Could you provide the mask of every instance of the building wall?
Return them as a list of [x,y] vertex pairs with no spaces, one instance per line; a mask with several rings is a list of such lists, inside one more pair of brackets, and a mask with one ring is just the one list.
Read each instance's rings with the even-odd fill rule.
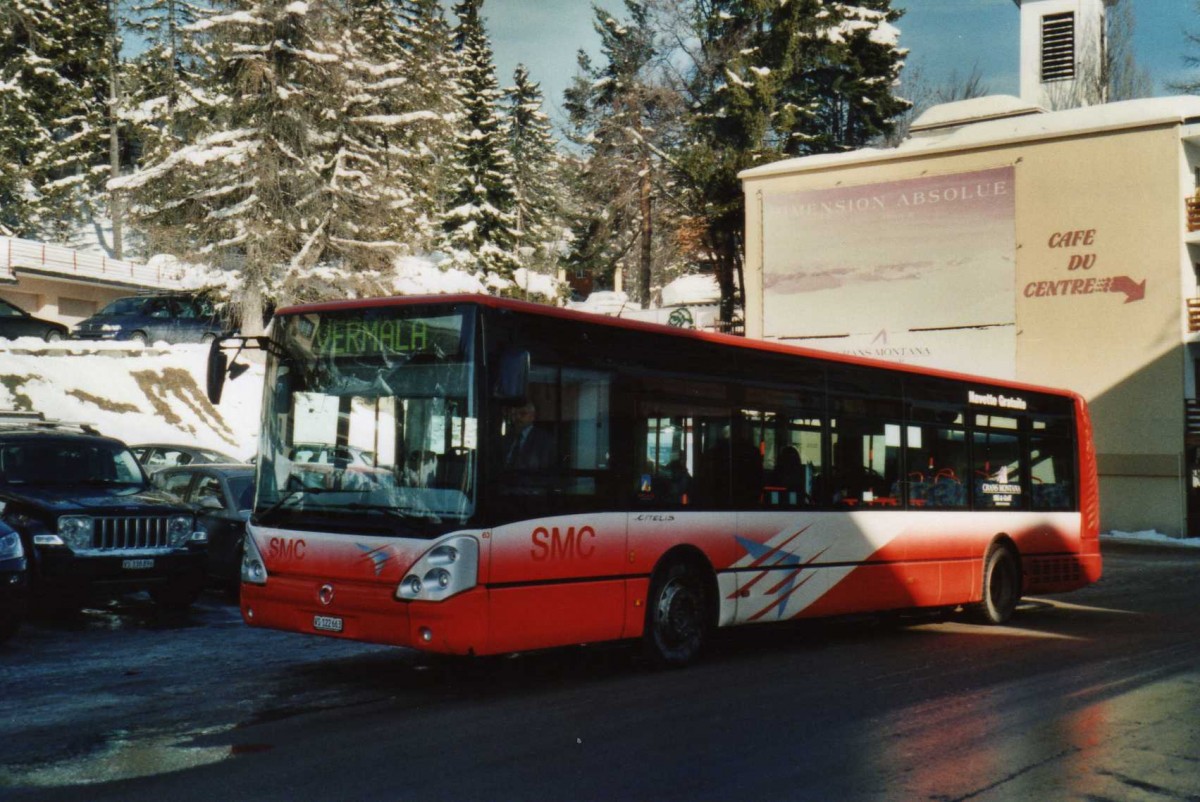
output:
[[[791,311],[786,320],[771,319],[772,305],[764,295],[764,277],[775,269],[769,261],[789,252],[802,268],[806,260],[803,225],[774,226],[770,206],[778,196],[839,187],[867,187],[916,180],[929,175],[973,174],[1011,165],[1014,184],[1014,269],[995,248],[989,256],[997,272],[1012,276],[1011,299],[994,304],[996,315],[974,306],[972,313],[980,327],[916,332],[893,329],[887,335],[893,353],[868,354],[919,364],[986,373],[1080,391],[1092,404],[1102,483],[1102,527],[1123,530],[1153,528],[1175,536],[1184,532],[1183,432],[1186,365],[1182,317],[1192,269],[1183,240],[1183,197],[1193,189],[1178,125],[1159,125],[925,154],[901,151],[823,167],[818,158],[810,170],[798,159],[796,172],[746,178],[747,210],[746,312],[747,334],[840,352],[865,353],[849,339],[805,339],[805,316]],[[923,304],[960,308],[971,306],[971,295],[939,269],[924,275],[900,275],[875,283],[872,303],[857,294],[852,305],[841,302],[838,289],[812,293],[812,306],[839,309],[849,331],[871,332],[881,309],[893,309],[901,282],[923,282]],[[988,336],[985,324],[1001,323],[1010,308],[1014,312],[1011,336]],[[851,234],[866,248],[879,249],[875,231],[866,227]],[[977,257],[968,243],[960,245],[964,264]],[[939,249],[937,228],[929,230],[930,250]]]
[[82,320],[116,298],[136,294],[139,290],[135,288],[113,288],[18,274],[17,283],[0,285],[0,296],[37,317],[72,325]]

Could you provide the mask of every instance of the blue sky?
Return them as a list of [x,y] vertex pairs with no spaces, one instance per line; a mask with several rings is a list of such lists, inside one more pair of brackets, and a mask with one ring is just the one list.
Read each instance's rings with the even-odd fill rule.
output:
[[[902,32],[901,45],[910,51],[909,64],[920,69],[928,82],[935,86],[955,73],[965,77],[977,63],[991,93],[1018,94],[1018,9],[1012,0],[895,0],[894,5],[907,11],[898,24]],[[533,79],[542,85],[550,115],[558,122],[562,93],[576,71],[575,52],[582,47],[596,54],[597,38],[592,29],[591,3],[586,0],[486,0],[483,10],[496,55],[500,84],[507,87],[517,63],[526,63]],[[1200,11],[1195,0],[1121,0],[1132,3],[1136,20],[1135,48],[1140,64],[1149,71],[1159,94],[1171,94],[1166,85],[1188,73],[1182,58],[1189,51],[1184,31],[1200,32]],[[600,1],[599,5],[614,12],[623,9],[621,0]]]

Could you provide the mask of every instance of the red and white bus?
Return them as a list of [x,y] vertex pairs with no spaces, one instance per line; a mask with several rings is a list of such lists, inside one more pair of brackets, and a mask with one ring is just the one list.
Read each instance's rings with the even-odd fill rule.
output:
[[[458,654],[491,654],[640,637],[656,660],[675,665],[693,660],[714,627],[876,611],[967,607],[994,624],[1008,620],[1022,595],[1074,590],[1100,578],[1097,478],[1088,411],[1079,395],[1057,390],[821,353],[777,344],[598,317],[549,307],[474,295],[394,298],[297,306],[277,311],[269,338],[234,338],[216,342],[210,358],[210,396],[219,399],[229,349],[261,346],[267,355],[256,501],[245,542],[241,606],[247,624]],[[303,462],[295,443],[326,443],[356,459],[319,463]]]

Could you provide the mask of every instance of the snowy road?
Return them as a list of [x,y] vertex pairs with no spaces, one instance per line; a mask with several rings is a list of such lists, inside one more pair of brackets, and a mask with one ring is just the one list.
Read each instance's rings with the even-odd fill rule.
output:
[[681,672],[651,672],[635,663],[626,647],[576,649],[490,661],[427,660],[410,652],[246,629],[226,598],[209,596],[187,621],[157,621],[148,603],[90,612],[76,623],[32,626],[0,651],[0,798],[31,799],[648,799],[1196,799],[1200,793],[1200,555],[1188,550],[1111,547],[1106,555],[1106,577],[1092,589],[1027,605],[1013,627],[985,628],[954,621],[906,626],[863,622],[724,632],[704,663]]

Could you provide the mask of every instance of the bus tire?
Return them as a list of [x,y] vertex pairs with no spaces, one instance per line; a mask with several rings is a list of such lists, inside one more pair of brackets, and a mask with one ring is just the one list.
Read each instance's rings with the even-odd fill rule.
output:
[[652,580],[648,597],[643,643],[646,653],[655,664],[664,667],[682,667],[695,660],[702,650],[712,625],[707,586],[702,570],[692,562],[677,560],[658,568]]
[[984,623],[997,625],[1006,623],[1013,615],[1021,596],[1021,582],[1020,563],[1014,550],[1009,546],[1002,544],[995,544],[989,551],[984,563],[982,600],[976,611],[977,617]]

